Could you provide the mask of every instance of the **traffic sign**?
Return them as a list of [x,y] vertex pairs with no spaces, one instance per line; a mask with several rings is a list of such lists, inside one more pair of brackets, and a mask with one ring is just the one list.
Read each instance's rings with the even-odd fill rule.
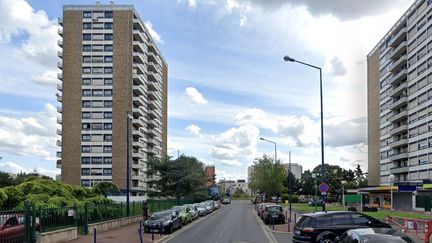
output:
[[319,186],[319,191],[322,192],[327,192],[329,189],[329,185],[326,183],[321,183]]

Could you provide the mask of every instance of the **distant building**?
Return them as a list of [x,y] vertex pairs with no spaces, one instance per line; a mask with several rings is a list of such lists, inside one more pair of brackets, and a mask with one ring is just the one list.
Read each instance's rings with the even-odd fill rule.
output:
[[205,166],[206,183],[206,187],[214,186],[215,184],[215,166],[213,165],[207,165],[209,166]]
[[[302,166],[296,163],[291,163],[291,171],[293,175],[294,175],[296,179],[301,179],[302,177]],[[289,163],[285,163],[283,164],[282,164],[285,168],[288,174],[289,168]]]
[[231,194],[231,195],[235,193],[237,189],[241,189],[244,192],[250,195],[251,194],[251,190],[249,189],[248,184],[245,179],[240,179],[238,180],[222,180],[218,183],[220,190],[221,194]]

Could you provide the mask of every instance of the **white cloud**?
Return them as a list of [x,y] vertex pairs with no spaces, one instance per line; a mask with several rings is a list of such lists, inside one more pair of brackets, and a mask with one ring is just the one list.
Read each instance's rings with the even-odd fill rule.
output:
[[238,127],[234,127],[214,137],[214,145],[211,149],[211,155],[225,165],[240,166],[241,162],[238,161],[250,160],[254,158],[257,153],[256,149],[259,136],[259,129],[252,125],[249,124]]
[[188,6],[189,7],[193,9],[195,9],[197,6],[197,1],[195,0],[177,0],[177,4],[187,4]]
[[347,69],[344,64],[342,60],[338,57],[335,57],[330,60],[328,59],[329,63],[328,61],[325,65],[324,63],[324,69],[330,74],[334,76],[343,76],[347,73]]
[[21,156],[36,156],[41,157],[46,160],[55,160],[55,155],[53,154],[57,147],[55,142],[57,138],[56,131],[57,124],[56,121],[57,112],[55,107],[50,104],[46,104],[43,111],[36,113],[29,114],[25,117],[18,118],[6,116],[0,116],[0,151]]
[[240,3],[235,0],[226,0],[225,4],[225,8],[228,13],[238,12],[240,16],[239,24],[240,26],[241,27],[245,25],[247,20],[248,20],[247,14],[251,9],[251,7],[249,3],[248,2],[244,2]]
[[151,22],[147,20],[147,21],[144,22],[145,26],[150,34],[154,41],[161,44],[165,44],[164,40],[163,40],[161,35],[153,29],[153,26]]
[[168,152],[176,152],[180,150],[183,150],[184,148],[183,144],[180,142],[173,141],[170,139],[168,139]]
[[46,71],[43,73],[38,75],[32,76],[32,80],[36,81],[38,83],[45,85],[55,85],[58,81],[57,76],[57,72],[55,71]]
[[30,168],[26,168],[16,163],[10,161],[6,161],[8,162],[0,163],[0,171],[6,172],[14,174],[17,174],[21,172],[28,173],[34,172],[35,169],[39,174],[49,176],[53,178],[58,174],[60,174],[60,170],[51,170],[39,167]]
[[186,95],[188,99],[189,99],[191,103],[199,105],[203,105],[208,103],[208,102],[203,96],[196,88],[192,87],[187,87],[185,90]]
[[194,124],[192,124],[188,126],[185,129],[185,130],[194,135],[199,135],[201,130],[202,129],[198,126]]

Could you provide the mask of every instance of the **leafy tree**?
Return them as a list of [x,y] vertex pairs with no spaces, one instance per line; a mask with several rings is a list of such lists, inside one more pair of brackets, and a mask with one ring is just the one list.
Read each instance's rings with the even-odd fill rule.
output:
[[169,157],[161,159],[153,158],[149,161],[149,172],[157,176],[157,179],[152,180],[151,183],[155,185],[158,191],[150,193],[150,196],[177,196],[177,185],[179,188],[179,196],[194,197],[203,195],[205,193],[207,196],[207,190],[205,186],[206,178],[204,171],[204,164],[195,157],[183,155],[174,160]]
[[278,162],[274,163],[268,156],[265,155],[261,158],[255,158],[253,166],[253,172],[251,176],[251,181],[249,185],[251,189],[266,193],[267,196],[274,196],[281,193],[284,187],[284,183],[286,180],[286,172],[284,166]]
[[13,185],[14,184],[14,180],[9,173],[3,172],[0,171],[0,188],[1,188]]
[[109,196],[107,195],[118,194],[119,192],[119,188],[114,184],[110,182],[102,182],[100,183],[99,183],[93,187],[92,188],[92,192],[96,194],[101,195],[105,197]]
[[363,172],[359,164],[358,163],[355,172],[354,170],[355,175],[358,185],[360,184],[360,183],[363,179]]

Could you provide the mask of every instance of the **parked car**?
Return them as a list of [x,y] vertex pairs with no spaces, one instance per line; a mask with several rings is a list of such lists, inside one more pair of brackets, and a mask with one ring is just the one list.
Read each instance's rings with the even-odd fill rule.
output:
[[254,204],[257,204],[262,203],[263,199],[261,196],[256,196],[253,201]]
[[258,212],[257,212],[259,217],[262,218],[262,214],[265,209],[265,206],[270,205],[277,205],[274,203],[261,203],[259,209],[258,207]]
[[204,202],[204,205],[206,210],[206,214],[209,214],[213,212],[211,211],[213,211],[211,206],[208,202]]
[[215,209],[215,204],[213,200],[208,200],[204,202],[208,204],[209,204],[213,212]]
[[190,222],[192,222],[192,214],[190,213],[190,209],[184,206],[175,206],[171,209],[178,211],[179,215],[183,225],[185,225]]
[[285,217],[284,212],[282,207],[278,205],[266,205],[263,212],[262,213],[262,218],[266,224],[269,224],[273,222],[276,223],[285,223]]
[[214,201],[215,209],[219,209],[221,205],[220,204],[218,201]]
[[[0,216],[0,242],[20,242],[24,240],[25,220],[24,222],[25,215],[21,214],[3,214],[1,215]],[[39,232],[40,230],[39,218],[35,218],[35,230]],[[31,217],[30,215],[30,219],[31,221]]]
[[199,216],[199,215],[197,207],[195,204],[186,204],[188,205],[183,205],[190,209],[190,212],[192,216],[192,220],[194,220],[200,217]]
[[204,203],[198,203],[200,204],[196,204],[197,209],[198,211],[198,215],[201,216],[205,216],[207,213],[206,207]]
[[416,242],[406,235],[394,229],[384,228],[363,228],[361,229],[354,229],[346,231],[341,237],[337,237],[335,241],[338,243],[355,243],[353,242],[362,243],[370,242],[389,243],[412,243]]
[[384,228],[391,228],[391,226],[376,219],[366,215],[359,213],[347,211],[331,211],[327,212],[323,212],[307,214],[303,215],[296,224],[294,229],[293,242],[297,243],[310,242],[323,242],[327,240],[332,243],[337,237],[339,237],[348,230],[365,227]]
[[167,211],[156,212],[151,215],[149,219],[144,221],[143,225],[144,227],[144,232],[148,233],[149,232],[153,230],[154,231],[158,231],[162,230],[167,233],[171,233],[176,229],[178,229],[182,227],[182,225],[180,217],[178,211],[174,210],[165,210]]
[[321,206],[322,204],[322,199],[312,199],[308,201],[308,205],[311,206]]
[[230,204],[231,202],[231,201],[230,197],[224,197],[222,201],[223,204]]

